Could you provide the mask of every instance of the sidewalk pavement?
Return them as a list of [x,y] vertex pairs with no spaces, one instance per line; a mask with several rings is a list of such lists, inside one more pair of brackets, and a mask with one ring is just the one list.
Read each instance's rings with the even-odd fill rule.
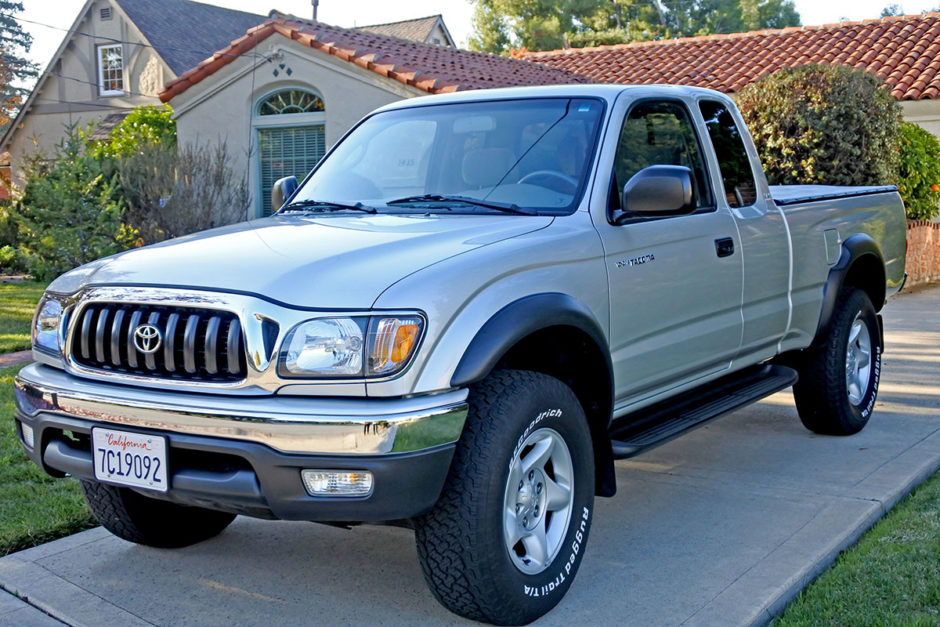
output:
[[29,350],[10,353],[0,354],[0,368],[4,368],[16,366],[25,365],[32,361],[32,352]]
[[[843,438],[814,435],[801,426],[789,392],[780,393],[634,459],[617,462],[618,495],[598,500],[590,540],[580,573],[565,599],[539,625],[744,625],[765,623],[900,499],[940,467],[940,299],[940,287],[895,297],[886,309],[886,347],[879,400],[871,422],[861,434]],[[186,549],[162,550],[137,546],[117,539],[98,528],[0,559],[0,587],[54,617],[72,625],[363,624],[468,624],[439,607],[424,584],[411,533],[407,529],[363,526],[348,530],[306,523],[271,522],[240,518],[219,537]],[[10,596],[0,600],[0,624],[25,624],[4,611]],[[49,617],[35,612],[28,617],[38,621]]]

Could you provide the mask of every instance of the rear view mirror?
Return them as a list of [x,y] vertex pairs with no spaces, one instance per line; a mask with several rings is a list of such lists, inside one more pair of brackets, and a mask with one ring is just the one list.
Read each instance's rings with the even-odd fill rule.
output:
[[296,176],[290,176],[279,179],[275,182],[271,191],[271,206],[273,211],[278,211],[293,194],[296,190],[298,186],[298,182]]
[[614,223],[621,224],[632,217],[678,215],[689,213],[695,209],[693,193],[691,170],[683,166],[661,165],[654,165],[645,168],[636,173],[625,185],[622,194],[621,203],[622,211],[614,215]]

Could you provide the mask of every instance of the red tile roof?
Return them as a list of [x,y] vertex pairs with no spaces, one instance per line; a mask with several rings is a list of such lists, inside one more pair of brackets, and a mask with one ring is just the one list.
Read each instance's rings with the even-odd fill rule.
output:
[[728,93],[735,92],[773,71],[812,63],[848,65],[875,73],[886,81],[894,97],[901,101],[940,98],[940,12],[923,15],[892,17],[875,20],[750,32],[547,52],[522,53],[519,58],[584,75],[596,82],[644,84],[665,83],[705,87]]
[[166,102],[238,58],[272,35],[277,34],[381,75],[430,93],[440,93],[493,87],[579,83],[588,82],[585,78],[569,71],[490,54],[471,52],[393,38],[358,30],[340,28],[319,22],[274,17],[249,30],[246,34],[167,85],[160,95],[161,101]]

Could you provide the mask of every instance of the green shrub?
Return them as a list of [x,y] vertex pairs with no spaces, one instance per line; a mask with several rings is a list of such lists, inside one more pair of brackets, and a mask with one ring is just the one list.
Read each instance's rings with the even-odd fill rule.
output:
[[17,248],[10,245],[0,246],[0,274],[16,274],[25,271],[25,261],[22,257]]
[[19,226],[21,252],[25,254],[28,270],[37,280],[48,280],[74,267],[124,249],[132,243],[134,234],[122,223],[123,203],[116,182],[105,175],[100,161],[89,154],[81,137],[74,127],[70,127],[65,138],[58,144],[51,158],[34,157],[26,164],[27,180],[22,198],[10,213]]
[[0,203],[0,274],[17,274],[26,272],[25,260],[18,249],[19,235],[19,229],[10,212],[11,202],[3,199]]
[[[145,146],[155,144],[171,147],[176,145],[176,122],[172,119],[173,109],[168,103],[160,105],[148,105],[136,107],[118,124],[110,132],[107,140],[103,141],[89,142],[89,155],[99,159],[116,159],[139,152]],[[92,129],[90,128],[82,133],[83,137],[87,137]]]
[[940,214],[940,142],[934,135],[914,123],[904,122],[901,131],[900,159],[898,175],[900,193],[904,201],[908,218],[914,220],[930,220]]
[[0,247],[15,244],[18,234],[18,230],[17,226],[13,221],[9,212],[11,204],[10,200],[0,200]]
[[127,205],[126,220],[138,230],[142,240],[148,244],[206,229],[234,223],[245,219],[249,200],[247,184],[230,166],[233,160],[225,142],[214,145],[186,146],[169,146],[153,144],[120,158],[118,164],[120,182]]
[[901,108],[876,76],[845,66],[808,65],[799,68],[780,70],[742,89],[735,98],[753,137],[769,180],[773,184],[881,185],[897,183]]

